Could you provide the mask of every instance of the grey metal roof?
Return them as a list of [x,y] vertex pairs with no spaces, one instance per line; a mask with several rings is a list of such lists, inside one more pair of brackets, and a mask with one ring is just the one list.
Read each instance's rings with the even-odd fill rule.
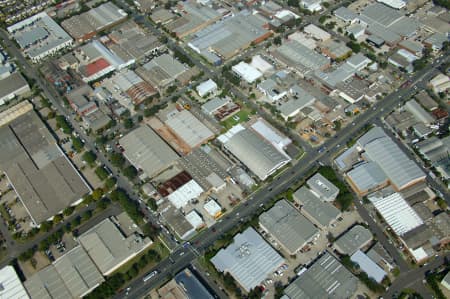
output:
[[28,85],[27,81],[24,78],[19,72],[15,72],[17,73],[12,74],[4,79],[0,80],[0,99],[7,97],[12,94],[20,95],[24,92],[20,89],[26,90],[25,89]]
[[72,298],[71,294],[64,283],[61,277],[54,267],[46,267],[29,278],[24,282],[24,285],[31,298],[47,299],[60,298]]
[[205,286],[189,269],[185,269],[185,270],[177,274],[174,279],[183,289],[186,293],[187,299],[195,299],[199,298],[204,299],[213,299],[214,297],[208,290]]
[[294,193],[294,199],[302,205],[301,209],[302,213],[305,213],[321,226],[326,227],[342,213],[334,206],[328,202],[324,202],[310,191],[307,187],[303,186]]
[[357,166],[353,169],[348,172],[347,175],[356,188],[361,192],[365,192],[377,187],[381,185],[387,181],[387,176],[380,167],[376,163],[372,162],[361,164]]
[[[426,177],[425,173],[421,169],[421,168],[404,153],[390,137],[388,137],[380,127],[375,127],[365,134],[361,139],[365,140],[368,139],[366,144],[364,146],[365,153],[368,158],[379,165],[390,181],[396,188],[401,189],[407,185],[418,180]],[[366,138],[373,135],[377,135],[375,139]]]
[[59,274],[68,289],[74,298],[80,297],[88,292],[104,281],[103,277],[93,262],[81,246],[78,246],[65,254],[55,262],[53,265]]
[[357,250],[368,244],[372,239],[372,233],[366,228],[361,225],[354,225],[350,230],[346,232],[340,237],[335,241],[334,245],[339,252],[347,255],[351,255]]
[[242,232],[234,236],[234,241],[226,248],[219,251],[211,260],[216,269],[221,272],[230,273],[237,282],[247,291],[249,291],[257,286],[281,265],[285,260],[251,227]]
[[315,97],[299,86],[295,85],[296,86],[291,87],[291,93],[292,97],[287,101],[280,104],[282,105],[277,107],[281,114],[288,116],[296,111],[301,109],[306,106],[310,105],[315,101]]
[[151,244],[151,240],[147,238],[143,239],[137,235],[132,235],[128,237],[125,237],[116,225],[108,218],[107,218],[81,235],[78,240],[97,267],[104,276],[109,274],[122,264],[137,254],[146,247]]
[[329,59],[318,53],[310,49],[298,42],[294,40],[286,42],[281,46],[275,50],[275,54],[279,54],[284,63],[286,63],[288,66],[298,68],[302,72],[310,70],[317,70],[322,68],[329,64]]
[[283,246],[287,249],[290,254],[294,254],[309,242],[319,233],[319,230],[297,210],[285,200],[280,200],[268,211],[260,215],[259,220],[260,225],[278,241]]
[[170,114],[165,124],[175,132],[178,136],[182,138],[184,142],[193,148],[202,144],[214,137],[214,133],[199,120],[190,112],[186,110],[183,110],[174,114]]
[[398,20],[404,16],[400,12],[389,7],[381,3],[375,2],[362,10],[361,15],[366,17],[379,24],[387,27],[391,25]]
[[162,55],[157,57],[153,59],[142,67],[146,68],[144,69],[150,70],[155,67],[159,67],[160,68],[167,74],[172,78],[175,79],[187,70],[187,68],[177,60],[175,58],[168,54],[164,54]]
[[142,125],[125,136],[120,139],[119,142],[125,150],[124,154],[129,161],[136,167],[143,170],[149,177],[152,177],[171,165],[178,157],[176,153],[147,125]]
[[351,10],[346,7],[340,7],[333,12],[335,16],[344,20],[345,21],[352,21],[358,17],[358,16],[355,12]]
[[231,101],[229,98],[223,98],[215,97],[206,103],[201,106],[202,110],[209,114],[213,114],[217,109],[219,109],[224,106]]
[[244,164],[256,175],[262,180],[266,179],[271,174],[279,168],[289,162],[289,159],[278,151],[273,145],[252,130],[246,129],[237,133],[226,142],[224,146]]
[[425,124],[429,124],[435,121],[434,117],[418,104],[416,100],[413,99],[405,103],[405,109],[412,113],[417,120]]
[[75,202],[81,199],[83,195],[89,192],[90,188],[56,144],[55,140],[43,122],[33,110],[13,120],[7,125],[0,128],[0,167],[5,173],[33,220],[37,223],[41,223]]
[[323,176],[319,173],[317,173],[309,179],[307,181],[307,185],[322,198],[325,200],[327,200],[331,198],[335,198],[339,192],[339,189],[333,184]]
[[312,299],[323,298],[338,299],[351,298],[356,292],[358,284],[358,279],[350,272],[333,256],[328,251],[323,255],[318,260],[287,287],[284,292],[290,299]]

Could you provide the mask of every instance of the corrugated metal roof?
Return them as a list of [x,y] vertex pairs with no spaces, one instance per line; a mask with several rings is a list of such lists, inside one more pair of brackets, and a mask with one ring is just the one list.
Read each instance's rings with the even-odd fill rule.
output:
[[351,260],[359,265],[360,269],[365,272],[366,272],[369,278],[373,278],[376,282],[380,283],[387,274],[384,270],[373,261],[365,254],[362,251],[358,250],[351,256]]

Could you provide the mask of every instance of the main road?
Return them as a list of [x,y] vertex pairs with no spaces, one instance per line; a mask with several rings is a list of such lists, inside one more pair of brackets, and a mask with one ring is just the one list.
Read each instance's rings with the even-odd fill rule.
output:
[[[144,283],[141,276],[130,285],[129,298],[139,298],[152,289],[160,285],[179,271],[187,266],[225,233],[237,225],[243,220],[247,220],[261,211],[262,207],[276,196],[285,191],[291,186],[305,177],[308,172],[315,167],[321,159],[333,157],[339,150],[338,145],[345,144],[359,134],[367,124],[371,124],[392,111],[398,104],[407,99],[415,93],[414,86],[423,87],[435,73],[439,63],[435,61],[411,77],[411,86],[407,89],[400,89],[384,98],[373,108],[360,115],[355,119],[353,124],[346,127],[333,138],[329,139],[323,146],[329,150],[320,153],[313,151],[307,151],[302,159],[284,172],[271,183],[261,188],[256,192],[250,195],[247,201],[238,206],[221,220],[214,225],[193,238],[186,248],[180,248],[172,253],[169,259],[164,260],[152,270],[158,270],[159,274]],[[424,277],[421,268],[410,270],[395,248],[386,240],[381,242],[405,272],[401,276],[402,280],[394,285],[401,290],[405,286],[402,282],[408,280],[403,276]],[[118,294],[115,298],[122,298],[126,294]],[[446,57],[442,63],[448,62],[450,57]]]

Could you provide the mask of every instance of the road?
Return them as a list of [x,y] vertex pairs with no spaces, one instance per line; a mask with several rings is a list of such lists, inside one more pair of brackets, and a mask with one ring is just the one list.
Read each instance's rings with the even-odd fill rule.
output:
[[[247,220],[258,212],[260,206],[265,204],[300,180],[321,160],[326,157],[332,157],[339,151],[338,144],[343,144],[357,136],[366,124],[374,123],[378,119],[387,114],[400,103],[401,99],[406,99],[414,93],[413,87],[417,84],[426,84],[435,71],[439,64],[435,62],[412,76],[412,84],[410,89],[401,89],[391,94],[377,104],[375,109],[371,109],[360,115],[354,121],[355,125],[350,125],[337,134],[335,138],[332,138],[325,142],[324,147],[330,150],[320,153],[309,151],[305,152],[304,158],[280,175],[270,184],[261,188],[257,192],[252,194],[246,202],[237,207],[222,220],[193,238],[189,247],[194,249],[179,257],[180,251],[172,252],[171,257],[176,263],[172,265],[166,261],[154,268],[160,272],[155,278],[143,284],[140,277],[130,285],[131,289],[129,296],[133,298],[138,298],[159,285],[182,268],[180,265],[185,262],[184,267],[188,266],[196,256],[194,250],[202,252],[233,227],[239,224],[242,219]],[[420,269],[410,270],[397,252],[397,249],[388,242],[385,236],[362,207],[356,204],[357,208],[362,214],[386,249],[396,260],[399,265],[408,274],[401,274],[401,278],[408,275],[424,277]],[[402,288],[401,280],[396,286]],[[118,294],[117,298],[122,297]],[[449,60],[448,56],[445,61]]]

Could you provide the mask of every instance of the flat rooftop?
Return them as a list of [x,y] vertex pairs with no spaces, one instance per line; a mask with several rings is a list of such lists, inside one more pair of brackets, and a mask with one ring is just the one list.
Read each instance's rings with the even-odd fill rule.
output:
[[199,120],[190,112],[186,110],[184,110],[171,113],[169,113],[167,121],[165,122],[168,127],[179,136],[192,148],[194,148],[206,142],[214,137],[214,133]]
[[90,188],[58,146],[55,140],[43,122],[33,110],[18,117],[0,128],[0,137],[2,141],[0,145],[0,169],[6,173],[8,179],[35,223],[40,223],[60,212],[68,206],[79,202],[86,193],[90,192]]

